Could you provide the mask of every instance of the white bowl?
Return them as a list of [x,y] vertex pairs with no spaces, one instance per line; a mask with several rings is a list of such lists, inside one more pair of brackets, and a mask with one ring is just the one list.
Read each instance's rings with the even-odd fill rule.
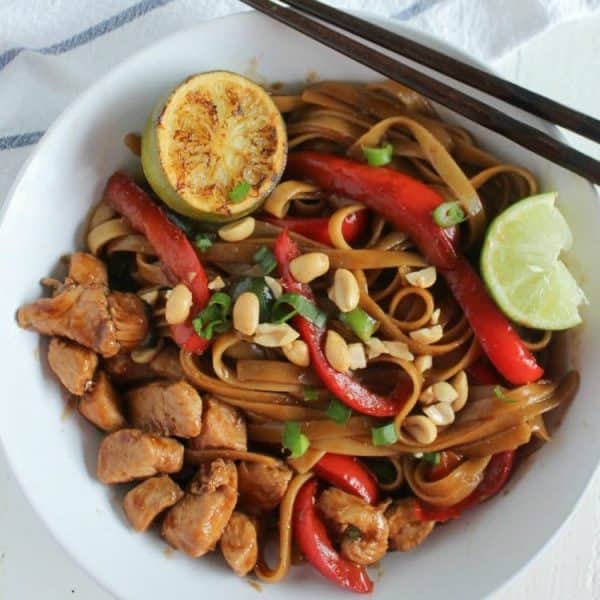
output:
[[[81,566],[119,597],[145,600],[168,597],[196,597],[210,593],[225,598],[257,597],[247,582],[232,574],[217,556],[194,560],[177,553],[165,556],[165,545],[156,534],[137,535],[124,521],[120,504],[121,491],[101,484],[94,477],[96,451],[101,435],[76,415],[64,416],[65,394],[50,374],[44,357],[46,346],[37,335],[19,330],[13,316],[18,306],[41,295],[38,280],[55,269],[59,256],[81,246],[84,219],[92,203],[98,199],[109,174],[133,161],[121,142],[126,131],[140,131],[150,109],[158,97],[189,74],[218,68],[238,71],[262,82],[302,82],[314,72],[321,78],[367,80],[379,75],[254,12],[206,23],[167,38],[123,63],[84,93],[50,128],[21,172],[7,202],[0,233],[0,270],[3,280],[0,309],[3,355],[0,368],[4,396],[0,406],[0,434],[8,459],[29,500],[53,534]],[[579,337],[579,364],[583,375],[581,391],[552,441],[527,461],[510,483],[508,493],[436,530],[427,543],[409,554],[391,553],[383,562],[383,576],[376,581],[376,592],[379,598],[438,599],[441,588],[454,599],[482,598],[520,570],[561,526],[582,494],[600,458],[600,413],[597,409],[600,385],[594,371],[600,358],[600,311],[584,310],[586,322]],[[561,206],[576,236],[572,259],[592,306],[600,306],[600,276],[596,265],[600,219],[598,200],[589,183],[476,126],[465,123],[485,146],[505,159],[528,167],[540,176],[544,189],[560,191]],[[263,586],[262,597],[304,600],[312,594],[338,598],[349,596],[326,582],[308,566],[293,568],[287,580],[277,586]],[[389,27],[464,60],[464,55],[430,38],[387,21]]]

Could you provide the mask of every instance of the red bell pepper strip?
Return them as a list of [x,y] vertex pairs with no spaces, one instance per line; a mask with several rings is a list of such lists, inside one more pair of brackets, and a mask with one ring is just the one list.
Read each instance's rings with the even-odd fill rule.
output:
[[[258,219],[307,237],[321,243],[329,246],[333,246],[329,233],[329,217],[301,218],[284,218],[280,219],[269,215],[259,215]],[[351,244],[359,238],[366,228],[368,220],[368,216],[366,211],[362,210],[358,212],[352,213],[345,218],[342,224],[342,233],[347,243]]]
[[448,507],[442,507],[430,506],[420,502],[416,512],[420,520],[443,522],[458,517],[466,510],[488,499],[496,494],[503,488],[507,481],[514,465],[515,451],[511,450],[494,454],[485,470],[483,479],[474,491],[466,498],[455,505]]
[[[326,332],[324,328],[318,326],[297,314],[294,318],[294,326],[308,347],[312,365],[318,376],[323,383],[336,398],[357,412],[371,416],[380,417],[392,416],[398,413],[402,405],[408,398],[411,392],[410,384],[401,381],[388,397],[373,393],[348,375],[337,371],[328,363],[323,350],[324,340]],[[295,292],[314,302],[314,297],[309,286],[296,281],[291,274],[288,264],[301,253],[285,229],[276,239],[274,245],[274,252],[278,265],[284,289],[288,292]]]
[[368,503],[373,505],[377,504],[379,497],[379,490],[377,482],[373,476],[359,461],[356,457],[331,453],[327,453],[314,465],[313,470],[317,476],[345,491],[356,495],[360,497]]
[[537,363],[532,353],[527,349],[514,329],[489,296],[481,279],[464,257],[460,257],[455,267],[450,270],[441,270],[454,296],[462,308],[482,348],[498,371],[512,384],[521,385],[535,381],[542,376],[543,370]]
[[460,463],[461,459],[459,455],[452,451],[440,451],[440,460],[438,464],[429,466],[428,481],[438,481],[447,475]]
[[313,152],[299,152],[289,154],[287,166],[289,173],[295,177],[305,177],[324,189],[353,199],[382,214],[400,230],[408,234],[431,264],[441,270],[466,315],[481,346],[499,372],[511,383],[517,385],[529,383],[540,378],[544,372],[524,345],[506,318],[490,298],[482,281],[463,256],[458,255],[455,248],[455,230],[440,228],[433,220],[431,211],[443,201],[440,196],[424,184],[392,169],[379,167],[373,167],[341,157]]
[[456,261],[457,255],[455,244],[457,228],[440,228],[433,220],[431,212],[443,202],[443,198],[436,192],[421,182],[390,168],[374,167],[338,156],[306,151],[292,153],[288,156],[287,171],[292,177],[305,177],[326,191],[339,194],[359,202],[383,215],[393,223],[397,229],[410,235],[429,261],[436,266],[451,268]]
[[481,357],[469,366],[466,370],[470,383],[482,385],[494,385],[502,383],[500,377],[494,368],[486,357]]
[[294,537],[302,553],[309,563],[327,578],[341,587],[357,593],[370,593],[373,588],[373,584],[368,575],[365,568],[342,557],[336,552],[330,540],[325,526],[315,507],[315,497],[317,486],[317,481],[313,479],[306,482],[300,489],[294,503],[292,522]]
[[[174,284],[183,283],[191,290],[195,311],[204,308],[207,304],[210,296],[207,277],[200,261],[193,247],[183,232],[167,218],[165,214],[135,182],[122,172],[115,172],[108,181],[104,193],[104,200],[129,222],[133,229],[144,235],[150,242],[164,266],[168,276]],[[172,327],[172,333],[175,341],[186,350],[200,354],[209,345],[209,341],[198,336],[189,322]]]

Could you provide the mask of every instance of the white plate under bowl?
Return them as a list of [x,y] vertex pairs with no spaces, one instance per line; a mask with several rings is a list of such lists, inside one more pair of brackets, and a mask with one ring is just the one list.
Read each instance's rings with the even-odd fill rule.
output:
[[[167,38],[128,60],[100,80],[67,109],[40,142],[18,178],[7,204],[0,231],[0,271],[3,283],[0,298],[0,327],[3,352],[0,368],[3,396],[0,406],[0,434],[8,459],[30,502],[57,539],[88,572],[120,598],[149,600],[172,597],[281,598],[303,600],[326,593],[328,598],[348,597],[306,566],[293,568],[283,584],[263,587],[261,596],[244,581],[233,575],[217,556],[194,560],[177,553],[165,556],[165,544],[155,534],[137,535],[124,521],[119,500],[121,492],[99,483],[94,477],[95,457],[101,435],[74,414],[64,418],[65,396],[46,368],[44,343],[34,334],[19,330],[13,318],[17,307],[40,296],[39,278],[54,270],[59,256],[81,246],[82,223],[92,203],[98,200],[108,175],[133,160],[121,141],[126,131],[140,131],[154,101],[190,73],[224,68],[246,74],[262,82],[302,83],[308,77],[363,80],[376,79],[377,74],[256,13],[215,20]],[[511,482],[509,493],[437,530],[423,546],[408,554],[390,553],[382,563],[383,576],[376,581],[376,597],[429,600],[443,595],[464,600],[483,597],[511,577],[543,546],[569,515],[594,471],[600,456],[600,412],[597,408],[600,382],[596,374],[600,355],[600,310],[586,310],[580,341],[581,391],[552,442],[530,459]],[[600,272],[597,267],[600,212],[594,192],[585,181],[480,128],[467,124],[483,145],[505,159],[530,168],[540,177],[545,190],[557,189],[576,241],[572,256],[592,307],[600,306]],[[461,54],[429,38],[388,21],[387,25],[457,57]]]

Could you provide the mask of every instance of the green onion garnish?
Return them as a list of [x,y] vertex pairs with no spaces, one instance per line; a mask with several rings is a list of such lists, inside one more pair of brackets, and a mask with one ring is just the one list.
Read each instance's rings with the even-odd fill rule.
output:
[[513,399],[506,395],[504,391],[500,385],[496,385],[494,388],[494,393],[498,399],[499,399],[506,403],[514,403],[518,401],[514,399]]
[[397,478],[398,473],[396,467],[392,463],[387,460],[381,460],[376,459],[367,461],[367,465],[374,474],[378,481],[385,484],[394,482]]
[[373,318],[361,308],[357,307],[351,311],[339,314],[340,321],[348,327],[364,342],[370,339],[379,326],[379,322]]
[[356,527],[352,525],[349,525],[347,529],[345,530],[344,535],[348,537],[349,539],[354,540],[358,539],[362,537],[362,534],[360,530]]
[[277,264],[276,258],[270,249],[264,246],[257,250],[253,257],[254,262],[259,265],[264,275],[268,275],[270,273],[276,268]]
[[310,387],[305,387],[303,390],[303,396],[305,401],[312,402],[317,400],[318,398],[318,392],[316,388]]
[[195,245],[201,252],[205,252],[212,246],[213,242],[216,238],[216,234],[210,233],[198,233],[195,238]]
[[441,453],[439,452],[424,452],[422,458],[427,462],[433,465],[437,465],[440,463],[441,459]]
[[362,147],[363,154],[370,166],[383,166],[388,164],[392,161],[393,153],[393,147],[391,143],[387,143],[380,147]]
[[333,398],[330,403],[327,409],[326,414],[329,418],[339,424],[345,424],[352,415],[352,409],[347,406],[340,401],[336,398]]
[[[319,308],[304,296],[294,292],[290,292],[282,295],[275,303],[272,310],[272,318],[274,323],[278,324],[285,323],[294,316],[298,314],[318,327],[322,327],[326,324],[327,316]],[[292,311],[288,310],[291,305]]]
[[382,426],[371,429],[372,437],[372,441],[375,446],[380,446],[392,444],[398,441],[398,438],[395,426],[393,422],[392,422]]
[[282,440],[282,445],[291,452],[291,458],[297,458],[303,455],[309,447],[309,439],[301,432],[301,428],[299,423],[291,421],[287,421],[284,425]]
[[232,303],[231,297],[227,294],[222,292],[216,292],[211,298],[207,306],[195,316],[192,322],[193,328],[198,335],[206,339],[212,339],[214,333],[222,333],[231,329],[231,318],[230,318]]
[[244,181],[235,185],[229,192],[228,196],[231,201],[235,203],[240,203],[246,198],[249,193],[251,189],[251,186],[248,182]]
[[465,221],[467,217],[465,212],[461,205],[461,203],[457,201],[450,202],[445,202],[437,206],[432,213],[435,223],[439,226],[443,228],[451,227]]

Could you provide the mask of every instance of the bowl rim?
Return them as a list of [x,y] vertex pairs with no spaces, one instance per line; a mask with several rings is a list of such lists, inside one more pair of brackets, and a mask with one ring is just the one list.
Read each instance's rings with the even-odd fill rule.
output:
[[[146,54],[153,54],[158,46],[168,43],[197,31],[212,27],[215,23],[227,20],[259,18],[265,20],[271,20],[257,10],[242,10],[203,21],[179,29],[161,37],[118,62],[81,91],[66,105],[48,127],[19,169],[0,207],[0,232],[2,232],[8,211],[14,204],[14,198],[31,165],[44,151],[46,146],[62,124],[77,107],[82,104],[109,80],[129,68],[130,64]],[[5,442],[0,431],[0,448],[3,452],[11,473],[37,518],[51,537],[72,562],[106,592],[115,596],[117,590],[87,566],[62,539],[57,528],[47,522],[41,509],[33,499],[17,468],[14,453]],[[414,28],[410,24],[364,10],[347,9],[347,12],[354,14],[392,31],[397,31],[426,45],[437,46],[441,51],[498,76],[499,71],[468,55],[460,48],[427,32]],[[581,503],[583,498],[588,492],[595,475],[600,469],[600,454],[583,487],[562,521],[545,539],[507,578],[492,585],[487,592],[488,597],[496,593],[513,581],[557,538]],[[561,130],[556,126],[531,115],[526,119],[534,121],[535,125],[556,139],[569,144]],[[597,202],[600,211],[600,188],[585,180]],[[277,22],[278,28],[286,26]],[[571,172],[569,177],[578,177]]]

